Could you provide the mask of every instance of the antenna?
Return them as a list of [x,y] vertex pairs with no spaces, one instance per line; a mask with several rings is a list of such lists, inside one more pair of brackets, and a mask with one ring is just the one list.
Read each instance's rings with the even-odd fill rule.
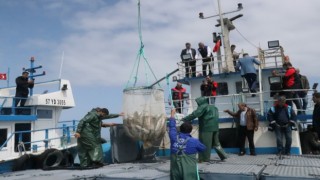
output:
[[[44,70],[41,74],[33,74],[36,73],[36,69],[38,69],[42,68],[41,64],[40,66],[36,66],[35,68],[34,64],[35,58],[33,57],[31,57],[30,62],[30,68],[26,69],[27,68],[23,68],[23,71],[29,72],[29,78],[33,80],[34,80],[34,77],[43,76],[46,74]],[[30,96],[34,95],[33,94],[33,89],[30,89]]]
[[64,52],[63,50],[62,54],[60,67],[59,78],[60,79],[61,79],[62,71],[64,60]]
[[[203,13],[199,13],[199,18],[202,19],[206,19],[219,16],[218,23],[216,26],[217,27],[221,26],[221,35],[222,35],[221,39],[223,43],[224,50],[225,56],[225,67],[224,71],[229,72],[230,72],[234,71],[234,67],[232,57],[229,38],[229,32],[234,29],[235,29],[235,27],[232,23],[232,21],[243,16],[244,15],[240,14],[236,16],[229,19],[230,18],[223,18],[223,14],[224,15],[240,11],[244,8],[243,7],[242,3],[238,3],[237,5],[237,9],[229,12],[222,13],[221,9],[220,0],[216,0],[218,1],[219,14],[205,17]],[[217,52],[218,60],[220,62],[222,61],[220,47]],[[218,63],[219,72],[220,74],[222,70],[221,63]],[[215,41],[218,38],[214,38]]]

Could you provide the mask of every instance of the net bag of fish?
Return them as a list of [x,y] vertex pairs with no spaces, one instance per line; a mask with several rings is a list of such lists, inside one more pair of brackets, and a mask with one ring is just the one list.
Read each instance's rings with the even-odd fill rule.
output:
[[124,128],[127,135],[136,140],[143,141],[143,145],[144,149],[150,148],[157,145],[155,143],[162,139],[165,133],[166,127],[166,117],[164,99],[164,91],[161,89],[135,88],[128,88],[123,91],[124,92],[123,103],[123,110],[124,114],[123,121]]

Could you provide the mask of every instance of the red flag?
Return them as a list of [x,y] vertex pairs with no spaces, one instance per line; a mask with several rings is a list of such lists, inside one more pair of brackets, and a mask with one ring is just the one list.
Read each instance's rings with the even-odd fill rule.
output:
[[0,73],[0,80],[6,80],[7,79],[7,75],[4,73]]
[[213,49],[213,52],[217,52],[220,48],[221,42],[220,38],[215,45]]

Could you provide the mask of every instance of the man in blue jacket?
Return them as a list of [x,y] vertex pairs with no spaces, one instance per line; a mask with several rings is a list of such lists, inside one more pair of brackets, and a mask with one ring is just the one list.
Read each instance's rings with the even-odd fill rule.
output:
[[[242,58],[239,59],[237,64],[236,69],[239,69],[241,66],[241,76],[243,76],[246,80],[251,93],[254,93],[256,92],[256,81],[257,79],[256,70],[253,64],[260,65],[260,61],[254,58],[249,56],[248,53],[244,53]],[[254,94],[252,95],[255,96]]]
[[174,117],[175,113],[175,109],[171,109],[171,117],[169,120],[169,132],[171,147],[170,146],[171,152],[171,157],[170,180],[194,180],[199,179],[197,168],[196,154],[205,150],[207,148],[197,139],[193,138],[190,134],[192,130],[192,126],[189,122],[184,122],[180,127],[180,133],[177,133],[176,125],[176,121]]
[[[271,126],[274,130],[275,131],[277,144],[278,154],[281,155],[281,154],[290,155],[290,151],[292,142],[292,126],[295,126],[296,115],[292,107],[286,104],[286,98],[283,96],[279,96],[276,104],[270,108],[270,109],[267,116]],[[283,147],[283,136],[284,136],[286,140],[285,147]]]

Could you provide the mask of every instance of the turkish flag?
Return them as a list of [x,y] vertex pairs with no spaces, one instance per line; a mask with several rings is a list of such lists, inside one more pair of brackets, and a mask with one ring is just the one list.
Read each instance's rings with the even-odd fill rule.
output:
[[0,80],[6,80],[7,79],[7,75],[4,73],[0,73]]
[[221,44],[221,40],[219,39],[215,45],[213,49],[213,52],[217,52],[220,48]]

